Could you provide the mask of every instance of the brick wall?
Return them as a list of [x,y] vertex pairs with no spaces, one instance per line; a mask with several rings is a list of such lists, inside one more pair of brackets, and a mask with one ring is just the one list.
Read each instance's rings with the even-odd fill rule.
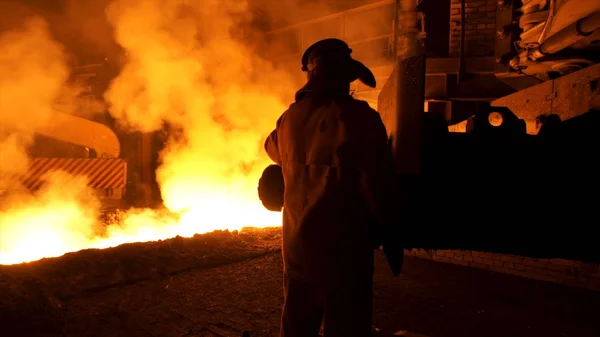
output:
[[[495,23],[496,19],[497,0],[465,0],[465,56],[469,56],[473,57],[480,56],[493,56],[496,30]],[[454,58],[459,54],[460,46],[461,22],[461,7],[460,0],[451,0],[450,35],[450,40],[449,55]]]
[[411,256],[481,269],[551,282],[571,286],[600,291],[600,265],[569,260],[561,259],[536,259],[523,257],[519,256],[456,250],[447,250],[427,251],[415,249],[411,251],[406,251],[406,255]]

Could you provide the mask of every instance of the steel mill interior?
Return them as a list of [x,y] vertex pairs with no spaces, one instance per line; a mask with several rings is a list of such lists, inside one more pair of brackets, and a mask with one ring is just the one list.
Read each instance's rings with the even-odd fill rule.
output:
[[[282,336],[286,255],[282,256],[289,205],[290,169],[270,156],[266,143],[303,92],[319,69],[309,51],[319,41],[333,38],[345,41],[353,57],[372,71],[374,86],[355,75],[350,82],[351,99],[364,100],[385,126],[390,155],[391,196],[380,202],[391,207],[395,226],[374,250],[372,336],[439,337],[600,337],[600,258],[596,196],[600,188],[600,0],[585,0],[5,0],[0,2],[0,337],[111,337]],[[396,246],[402,272],[395,274],[391,245]],[[328,337],[326,322],[320,334]]]

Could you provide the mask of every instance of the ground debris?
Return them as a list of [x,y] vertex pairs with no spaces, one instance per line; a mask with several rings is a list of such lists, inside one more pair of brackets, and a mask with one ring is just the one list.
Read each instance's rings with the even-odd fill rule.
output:
[[[156,242],[132,243],[108,249],[91,249],[67,254],[61,257],[45,259],[34,262],[0,267],[0,282],[14,287],[20,284],[27,284],[46,294],[59,298],[67,298],[71,296],[78,296],[82,293],[174,274],[184,271],[217,266],[250,258],[280,249],[279,228],[269,228],[265,229],[247,229],[238,234],[227,231],[217,231],[187,239],[180,237]],[[14,288],[15,293],[20,291]]]
[[[61,324],[61,312],[64,308],[63,301],[119,286],[138,283],[192,270],[214,267],[248,259],[279,250],[281,245],[279,237],[280,228],[269,228],[265,229],[245,229],[239,232],[217,231],[188,238],[178,237],[157,242],[131,243],[108,249],[91,249],[67,254],[57,258],[50,258],[24,264],[0,266],[0,313],[1,321],[16,324],[35,324],[36,317],[40,316],[40,323],[46,328],[56,326],[58,331]],[[163,287],[163,291],[170,291],[168,281]]]
[[[282,277],[283,263],[281,253],[277,251],[238,262],[225,264],[215,268],[198,268],[175,274],[123,285],[83,292],[78,296],[57,299],[61,302],[54,305],[36,282],[14,282],[14,274],[0,276],[0,324],[3,328],[1,336],[22,337],[163,337],[240,336],[246,330],[253,337],[278,337],[283,300]],[[597,305],[600,301],[600,293],[447,264],[407,257],[403,273],[397,277],[392,276],[386,264],[376,266],[374,293],[374,326],[380,330],[380,336],[390,336],[401,330],[428,336],[461,337],[528,337],[533,336],[556,337],[574,336],[581,337],[600,337],[600,329],[597,323]],[[253,235],[254,245],[261,245],[263,235]],[[15,291],[7,291],[9,282]],[[238,236],[251,235],[242,231]],[[485,314],[476,313],[485,308]],[[24,302],[22,296],[30,296]]]

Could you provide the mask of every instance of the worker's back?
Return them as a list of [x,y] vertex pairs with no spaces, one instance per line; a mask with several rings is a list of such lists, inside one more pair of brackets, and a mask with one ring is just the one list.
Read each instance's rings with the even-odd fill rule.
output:
[[[353,99],[349,94],[350,84],[356,80],[372,88],[376,87],[375,76],[365,65],[349,56],[353,52],[345,42],[337,39],[324,39],[310,46],[302,56],[302,70],[307,73],[307,82],[296,94],[296,100],[277,122],[276,128],[266,140],[265,148],[270,158],[280,166],[284,181],[283,222],[284,293],[285,297],[280,333],[282,337],[316,336],[323,321],[325,336],[370,336],[372,332],[372,310],[373,249],[390,221],[387,217],[387,188],[393,181],[393,168],[385,128],[378,113],[369,107],[367,103]],[[281,190],[281,183],[275,184],[274,190]]]
[[373,217],[363,192],[365,173],[372,172],[378,145],[385,144],[386,133],[378,113],[365,102],[353,99],[350,95],[319,95],[310,93],[290,107],[282,116],[277,130],[278,148],[285,184],[283,224],[284,240],[284,255],[287,271],[295,277],[311,282],[334,281],[340,277],[347,277],[351,274],[364,272],[364,268],[372,268],[372,261],[369,257],[374,247]]

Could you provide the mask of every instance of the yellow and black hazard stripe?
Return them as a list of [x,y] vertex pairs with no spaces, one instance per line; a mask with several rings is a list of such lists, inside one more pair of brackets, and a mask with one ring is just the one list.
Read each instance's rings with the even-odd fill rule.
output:
[[44,176],[49,173],[55,171],[61,171],[66,172],[73,176],[86,176],[88,180],[88,186],[97,189],[113,189],[124,188],[127,180],[127,164],[125,160],[121,159],[112,159],[96,158],[92,159],[74,158],[35,158],[30,163],[27,173],[19,175],[6,175],[0,176],[0,180],[18,180],[21,185],[32,191],[40,188],[44,182]]

